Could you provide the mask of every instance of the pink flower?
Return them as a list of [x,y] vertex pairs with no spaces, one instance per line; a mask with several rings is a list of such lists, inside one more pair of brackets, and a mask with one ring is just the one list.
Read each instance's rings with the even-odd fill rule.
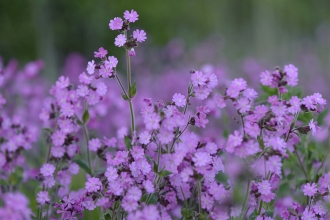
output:
[[142,30],[136,29],[138,30],[133,31],[133,38],[135,38],[138,42],[142,42],[146,40],[147,39],[146,34],[147,33],[143,30]]
[[253,89],[249,88],[245,90],[244,89],[243,96],[250,100],[252,100],[258,97],[258,93]]
[[134,22],[138,20],[139,14],[138,16],[137,12],[132,9],[131,11],[126,10],[124,13],[124,18],[130,22],[134,23]]
[[278,175],[279,176],[281,176],[281,169],[282,165],[281,161],[281,157],[280,157],[276,155],[274,156],[269,157],[269,158],[266,163],[266,166],[270,172],[272,172]]
[[1,110],[2,106],[6,104],[6,100],[2,95],[1,93],[0,95],[0,108]]
[[100,73],[100,75],[104,78],[111,77],[113,74],[113,70],[109,68],[107,68],[103,65],[101,65],[99,73]]
[[286,79],[289,86],[296,86],[298,81],[298,70],[294,65],[290,64],[285,66],[284,65],[284,70],[286,73],[287,74]]
[[207,81],[206,79],[206,84],[208,88],[213,89],[216,85],[217,87],[218,81],[217,76],[213,73],[207,73],[205,74]]
[[94,138],[95,139],[91,139],[89,142],[89,146],[88,146],[91,151],[96,151],[100,148],[102,144],[100,140],[98,138]]
[[137,201],[127,199],[125,196],[124,199],[122,201],[121,205],[125,211],[130,212],[131,212],[137,209],[138,208],[138,204]]
[[206,124],[210,121],[206,118],[206,114],[202,113],[199,113],[198,117],[195,117],[195,126],[205,128]]
[[79,82],[81,83],[85,83],[83,84],[89,85],[91,83],[92,79],[92,77],[87,76],[85,72],[84,72],[80,74],[79,77]]
[[208,194],[209,193],[203,193],[201,199],[202,203],[201,205],[203,209],[207,209],[209,212],[212,208],[214,203],[214,201],[213,197]]
[[0,168],[4,167],[2,166],[6,164],[6,158],[1,152],[0,154]]
[[317,126],[317,122],[315,121],[313,120],[315,119],[311,119],[311,121],[309,123],[309,127],[312,132],[313,137],[317,132],[319,129],[320,131],[320,127]]
[[49,195],[48,197],[48,192],[46,191],[41,191],[37,194],[37,198],[36,199],[39,204],[43,205],[49,202],[50,202]]
[[55,170],[55,166],[52,164],[45,164],[41,167],[40,172],[44,177],[52,176]]
[[139,201],[142,196],[142,192],[138,187],[134,186],[130,188],[127,192],[125,196],[128,200],[135,201]]
[[273,77],[271,73],[269,72],[271,71],[266,70],[266,71],[261,73],[260,78],[261,78],[260,81],[262,85],[267,86],[271,86],[272,84]]
[[[160,219],[160,215],[156,205],[147,205],[149,206],[145,206],[142,211],[143,215],[141,216],[143,216],[145,220],[151,220]],[[141,219],[140,217],[139,219]]]
[[96,206],[93,199],[89,197],[87,197],[82,201],[82,205],[88,210],[90,210],[90,211],[95,209],[96,207]]
[[86,69],[88,73],[89,74],[93,74],[95,70],[95,63],[93,59],[92,61],[88,62],[87,68]]
[[212,162],[212,158],[208,152],[196,152],[193,157],[192,159],[194,163],[195,166],[198,167],[204,166],[210,164]]
[[139,141],[141,144],[145,144],[145,145],[149,143],[150,141],[151,136],[148,131],[146,131],[142,132],[139,136]]
[[142,147],[138,146],[134,146],[131,151],[131,153],[134,159],[137,160],[143,158],[144,158],[144,149]]
[[159,140],[162,144],[167,144],[171,142],[173,140],[174,136],[173,131],[165,129],[160,129],[160,131],[157,136]]
[[303,220],[315,220],[319,219],[313,212],[311,209],[310,211],[308,206],[307,206],[304,211],[301,218]]
[[101,46],[97,52],[94,52],[94,57],[97,58],[102,58],[106,56],[108,52],[106,51],[108,50],[106,50],[102,47]]
[[258,192],[262,195],[267,195],[271,193],[271,185],[268,180],[263,180],[263,181],[258,183],[257,185],[258,189]]
[[184,107],[186,104],[186,100],[185,96],[180,94],[181,93],[175,93],[173,96],[172,100],[175,104],[176,106],[180,107]]
[[124,34],[119,34],[115,39],[115,45],[119,47],[122,47],[126,42],[126,38]]
[[88,181],[86,182],[85,187],[88,193],[89,192],[95,192],[101,189],[102,185],[102,184],[98,178],[92,177],[93,178],[88,178]]
[[159,128],[160,127],[159,123],[160,121],[160,117],[159,115],[155,113],[151,113],[149,116],[144,118],[144,122],[146,126],[147,129],[150,130],[154,130]]
[[322,201],[320,200],[313,206],[313,211],[317,214],[319,215],[323,215],[327,213],[327,210],[324,206]]
[[219,94],[215,94],[214,98],[215,104],[218,106],[216,107],[222,108],[226,107],[226,102],[223,96]]
[[315,183],[309,184],[311,183],[308,183],[304,185],[303,192],[305,196],[307,196],[311,197],[315,195],[317,191],[317,187]]
[[122,29],[123,25],[123,20],[121,19],[122,18],[116,17],[112,20],[110,20],[109,27],[111,30],[118,30]]
[[59,130],[58,130],[56,131],[55,131],[51,137],[52,141],[55,146],[59,146],[63,145],[65,140],[66,136],[64,133]]
[[106,60],[104,64],[105,64],[105,67],[110,69],[115,68],[116,68],[117,64],[118,64],[118,60],[117,58],[113,56],[109,56],[108,59],[109,60]]
[[68,77],[60,76],[57,82],[56,83],[56,87],[62,89],[63,89],[69,86],[69,79]]
[[71,174],[75,175],[79,173],[79,166],[75,163],[71,163],[68,168],[68,170]]
[[117,169],[111,166],[109,166],[106,171],[105,174],[105,175],[107,178],[109,182],[113,182],[114,181],[118,178]]
[[250,110],[251,107],[250,102],[247,98],[241,98],[237,100],[237,103],[236,107],[239,111],[239,112],[243,114]]
[[195,73],[191,74],[191,79],[192,83],[195,87],[200,86],[204,86],[206,83],[207,79],[206,75],[205,75],[200,71],[195,71]]
[[107,86],[102,82],[98,82],[96,86],[96,91],[100,96],[104,96],[106,94],[107,90]]
[[63,147],[58,147],[60,146],[56,147],[55,146],[51,148],[51,152],[52,156],[56,158],[60,158],[64,156],[65,150]]
[[294,114],[300,111],[300,98],[296,97],[298,96],[293,96],[292,98],[291,96],[290,102],[289,100],[291,106],[288,109],[289,112],[293,114]]
[[89,90],[87,86],[85,85],[79,85],[76,91],[77,91],[77,94],[82,97],[84,97],[88,95]]

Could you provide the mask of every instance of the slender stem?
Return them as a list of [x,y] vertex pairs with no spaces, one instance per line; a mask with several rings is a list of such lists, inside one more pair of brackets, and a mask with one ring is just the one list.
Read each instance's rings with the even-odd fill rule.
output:
[[306,171],[303,165],[299,155],[296,149],[295,151],[294,151],[296,155],[300,166],[307,180],[309,179]]
[[187,128],[189,124],[190,118],[190,117],[189,115],[188,122],[185,127],[180,133],[177,137],[176,136],[172,142],[170,149],[170,152],[173,150],[174,146],[175,143],[184,132]]
[[197,183],[198,195],[198,199],[199,201],[198,206],[199,214],[200,214],[202,209],[201,206],[202,203],[201,198],[201,192],[202,194],[201,189],[201,180],[198,180]]
[[135,121],[134,110],[132,101],[130,98],[129,103],[130,110],[131,120],[131,128],[132,136],[133,136],[135,129]]
[[250,184],[251,182],[249,178],[248,183],[246,193],[244,201],[241,212],[240,219],[243,219],[245,215],[243,217],[243,213],[245,209],[249,195],[250,189]]
[[119,78],[117,74],[115,74],[115,76],[121,88],[123,93],[124,93],[127,98],[129,98],[125,89],[124,88],[122,83]]
[[259,207],[257,213],[259,215],[260,215],[262,207],[263,201],[260,201]]
[[130,91],[131,83],[131,68],[130,59],[129,52],[130,51],[126,50],[126,56],[127,72],[127,77],[128,91]]
[[89,143],[89,136],[88,131],[85,123],[83,126],[83,130],[86,142],[87,148],[87,154],[88,164],[91,171],[92,174],[93,172],[93,170],[91,164],[90,158]]

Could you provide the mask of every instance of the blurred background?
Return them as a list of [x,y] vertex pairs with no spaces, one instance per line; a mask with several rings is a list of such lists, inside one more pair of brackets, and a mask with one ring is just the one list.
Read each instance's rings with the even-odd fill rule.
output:
[[[0,0],[0,54],[7,63],[10,58],[15,58],[22,64],[32,60],[41,59],[46,63],[43,74],[53,80],[60,74],[68,56],[74,52],[78,53],[89,60],[93,58],[93,51],[102,46],[108,49],[110,53],[119,56],[124,53],[113,45],[114,39],[117,33],[109,30],[108,25],[110,19],[117,16],[121,16],[126,9],[135,9],[140,15],[139,20],[133,27],[144,29],[148,35],[147,47],[163,47],[174,39],[179,39],[184,52],[187,56],[191,49],[201,45],[207,41],[212,50],[211,62],[221,62],[235,67],[246,64],[246,59],[253,59],[267,63],[266,68],[272,68],[276,65],[282,66],[288,63],[292,63],[300,69],[300,74],[307,75],[322,75],[329,80],[330,42],[330,1],[326,0],[311,1],[303,0],[283,0],[271,1],[257,0],[243,1],[239,0],[223,1],[212,0],[202,1],[180,0],[153,1],[103,0],[94,1],[86,0],[73,1],[61,0],[52,1],[38,0]],[[196,57],[190,56],[191,63],[196,62]],[[240,74],[238,69],[234,74]],[[305,65],[310,69],[304,69]]]

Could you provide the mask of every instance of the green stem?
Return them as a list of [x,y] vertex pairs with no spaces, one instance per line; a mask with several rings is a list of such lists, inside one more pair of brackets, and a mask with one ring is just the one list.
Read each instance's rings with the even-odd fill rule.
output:
[[132,101],[130,98],[129,103],[130,110],[131,120],[131,128],[132,136],[133,136],[135,129],[135,121],[134,110]]
[[260,201],[260,202],[257,214],[260,215],[262,207],[263,201]]
[[119,78],[117,74],[115,74],[115,76],[121,88],[123,93],[124,93],[127,98],[129,98],[127,93],[124,88],[122,83]]
[[177,137],[176,136],[172,142],[170,149],[170,151],[171,153],[174,147],[174,145],[175,143],[184,132],[187,128],[189,124],[190,118],[190,117],[189,115],[188,122],[185,127],[180,133]]
[[304,166],[303,165],[303,164],[297,151],[297,149],[294,150],[294,151],[296,155],[300,166],[304,174],[306,179],[308,180],[309,179],[306,171]]
[[91,171],[92,174],[93,172],[93,170],[91,164],[90,157],[89,142],[89,136],[88,131],[85,123],[83,126],[83,130],[86,142],[87,148],[87,154],[88,164]]
[[201,189],[201,180],[198,180],[197,182],[198,196],[199,203],[198,204],[198,208],[199,214],[200,214],[202,210],[201,205],[202,204],[201,197],[201,192],[202,194]]
[[248,183],[248,184],[245,197],[241,212],[240,219],[242,219],[246,216],[244,215],[243,215],[247,202],[249,196],[250,188],[250,184],[251,182],[249,178]]

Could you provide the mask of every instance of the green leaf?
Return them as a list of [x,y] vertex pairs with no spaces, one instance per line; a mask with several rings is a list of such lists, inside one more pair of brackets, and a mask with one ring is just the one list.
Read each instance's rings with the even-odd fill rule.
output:
[[158,173],[158,167],[157,163],[153,160],[152,159],[153,165],[153,169],[154,173]]
[[267,210],[265,213],[266,215],[272,218],[274,214],[274,211],[270,210]]
[[123,101],[124,100],[126,101],[130,99],[124,94],[122,94]]
[[74,162],[80,166],[78,167],[80,167],[85,170],[88,174],[92,175],[91,170],[88,165],[84,160],[78,158],[74,158],[73,161]]
[[313,116],[311,112],[306,112],[304,113],[300,113],[298,119],[298,120],[303,122],[305,123],[309,123],[310,121],[313,117]]
[[181,208],[181,214],[184,218],[185,216],[185,219],[191,219],[193,215],[192,210],[188,208]]
[[152,204],[157,204],[157,200],[158,201],[156,196],[155,193],[151,193],[153,194],[145,194],[141,197],[140,202],[142,202],[146,203],[147,200],[149,196],[151,196],[147,204],[147,205]]
[[82,118],[83,124],[85,124],[89,121],[90,117],[88,109],[86,109],[83,114]]
[[256,210],[250,214],[249,219],[250,220],[255,220],[256,219],[258,215],[256,211]]
[[216,174],[215,178],[217,181],[217,182],[221,183],[226,184],[228,180],[228,176],[224,173],[221,171],[219,171],[217,175]]
[[132,142],[130,138],[128,136],[124,136],[124,141],[127,149],[129,152],[132,147],[131,141]]
[[170,175],[171,174],[173,173],[167,170],[163,170],[159,172],[159,176],[161,177],[165,177]]
[[278,195],[280,196],[284,196],[289,194],[290,188],[290,184],[288,182],[284,182],[286,183],[281,184],[278,190]]
[[270,96],[275,95],[279,94],[278,93],[278,92],[276,88],[269,88],[271,87],[261,85],[262,90],[268,95]]
[[136,89],[136,82],[134,82],[129,89],[129,97],[132,98],[136,95],[137,90]]

